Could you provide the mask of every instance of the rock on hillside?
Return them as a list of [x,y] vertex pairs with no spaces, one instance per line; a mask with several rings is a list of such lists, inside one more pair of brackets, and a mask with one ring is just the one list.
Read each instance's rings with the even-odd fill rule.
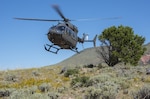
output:
[[147,48],[147,49],[143,56],[141,57],[140,62],[141,65],[145,65],[150,64],[150,43],[147,44],[143,46]]
[[74,55],[67,59],[55,65],[64,66],[80,66],[92,64],[96,65],[100,63],[101,62],[103,62],[103,60],[99,54],[98,55],[97,50],[100,48],[96,47],[92,47],[94,48],[88,48],[84,50],[79,53]]
[[145,65],[150,64],[150,54],[145,54],[147,55],[143,55],[140,60],[142,63],[142,65]]

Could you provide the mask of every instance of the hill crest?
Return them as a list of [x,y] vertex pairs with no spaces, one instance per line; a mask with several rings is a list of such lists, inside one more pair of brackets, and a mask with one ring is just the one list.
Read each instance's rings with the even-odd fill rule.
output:
[[[95,65],[99,65],[97,64],[104,62],[103,58],[101,56],[98,52],[98,50],[102,50],[101,49],[100,47],[90,47],[92,48],[88,48],[83,50],[79,53],[78,54],[74,54],[74,55],[64,60],[59,63],[58,63],[54,65],[61,66],[82,66],[91,64]],[[150,43],[146,44],[143,46],[147,48],[147,51],[144,53],[146,54],[150,54]]]

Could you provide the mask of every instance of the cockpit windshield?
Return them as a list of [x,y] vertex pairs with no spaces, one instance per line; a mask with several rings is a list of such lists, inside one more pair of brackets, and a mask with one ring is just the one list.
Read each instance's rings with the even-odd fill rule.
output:
[[56,28],[58,29],[57,30],[61,31],[65,31],[65,27],[64,26],[60,26]]

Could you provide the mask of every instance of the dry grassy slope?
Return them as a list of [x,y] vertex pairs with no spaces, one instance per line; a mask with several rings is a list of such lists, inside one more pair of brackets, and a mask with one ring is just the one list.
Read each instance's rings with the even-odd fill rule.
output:
[[[78,87],[74,90],[70,85],[72,79],[77,76],[76,75],[68,77],[64,77],[64,75],[63,74],[59,74],[62,68],[60,67],[63,65],[75,64],[77,65],[83,63],[89,64],[93,63],[97,63],[99,61],[103,61],[97,56],[96,49],[94,48],[89,48],[84,50],[79,54],[77,54],[65,60],[60,63],[59,62],[60,66],[49,66],[40,68],[36,68],[17,70],[12,70],[0,71],[0,93],[5,92],[8,90],[10,92],[10,96],[4,97],[1,93],[0,99],[49,99],[52,95],[54,98],[55,94],[59,94],[59,98],[57,99],[87,99],[82,97],[86,95],[91,93],[87,93],[91,87],[95,89],[91,91],[95,93],[100,91],[99,90],[94,90],[98,88],[96,88],[92,85],[89,87]],[[138,66],[134,67],[130,66],[125,66],[121,64],[118,64],[114,67],[103,67],[98,69],[97,67],[91,68],[79,68],[79,72],[78,77],[84,76],[91,77],[89,78],[94,80],[93,84],[97,78],[98,78],[101,83],[97,84],[99,85],[98,89],[101,89],[102,93],[100,94],[105,95],[108,93],[104,93],[106,90],[104,92],[102,89],[107,88],[107,92],[112,93],[108,95],[113,95],[113,91],[117,94],[115,99],[133,99],[132,93],[137,91],[145,85],[146,85],[150,86],[150,75],[146,75],[146,69],[150,67],[150,65],[142,66]],[[43,92],[42,91],[43,88],[49,88],[48,93],[47,91]],[[147,48],[149,48],[150,48],[150,44],[148,44]],[[112,91],[108,91],[109,87]],[[111,86],[107,86],[108,83]],[[116,87],[117,89],[119,91],[116,91]],[[148,49],[149,53],[150,51],[149,49]]]
[[98,64],[103,61],[101,57],[100,59],[100,56],[97,52],[97,50],[100,48],[97,47],[93,48],[95,47],[91,48],[88,48],[84,50],[79,53],[74,55],[67,59],[55,65],[60,66],[81,66],[91,64],[96,64],[94,65]]
[[[93,64],[96,65],[102,62],[103,62],[103,60],[101,56],[99,56],[101,55],[97,53],[97,50],[101,48],[98,47],[94,48],[95,47],[91,48],[88,48],[82,51],[78,54],[76,54],[59,63],[55,65],[60,66],[81,66],[89,64]],[[150,43],[147,44],[143,46],[147,48],[147,51],[144,53],[148,54],[146,53],[150,54]]]

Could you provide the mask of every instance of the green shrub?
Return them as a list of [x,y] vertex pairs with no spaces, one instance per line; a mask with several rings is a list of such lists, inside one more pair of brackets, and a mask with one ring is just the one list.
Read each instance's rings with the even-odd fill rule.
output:
[[[90,94],[89,90],[88,92],[90,96],[89,96],[87,94],[86,97],[88,96],[89,97],[87,99],[95,99],[93,98],[100,99],[115,99],[117,94],[120,90],[125,89],[129,87],[128,82],[127,83],[126,79],[121,78],[117,78],[117,79],[110,73],[105,73],[95,76],[91,77],[87,83],[87,87],[94,87],[95,89],[92,88],[91,90],[90,88],[91,92],[92,92],[96,93],[95,95],[94,93],[94,97],[92,93],[91,94],[91,96]],[[97,90],[101,90],[100,94],[97,95],[97,94]]]
[[33,86],[29,88],[31,94],[37,93],[35,92],[39,89],[38,88],[37,86]]
[[[72,78],[71,85],[72,87],[76,87],[75,86],[80,87],[87,86],[88,80],[89,82],[89,77],[85,76],[81,77],[77,77],[73,79]],[[78,83],[78,86],[77,85]]]
[[14,90],[11,94],[9,98],[10,99],[25,99],[31,95],[30,90],[26,89],[20,89],[18,90]]
[[32,71],[32,75],[35,76],[40,76],[40,73],[37,71]]
[[99,63],[97,67],[99,69],[105,68],[109,66],[105,63]]
[[82,67],[87,68],[92,68],[96,67],[92,64],[87,64],[89,65],[85,65]]
[[150,99],[150,86],[145,86],[143,87],[138,91],[134,93],[133,94],[133,98],[136,99]]
[[77,69],[71,69],[67,70],[67,71],[64,75],[65,77],[69,77],[70,75],[74,75],[79,73],[79,70]]
[[39,90],[42,92],[48,92],[50,88],[50,85],[46,83],[41,83],[43,84],[39,85]]
[[113,90],[106,90],[94,87],[88,87],[85,93],[84,98],[85,99],[116,99],[116,92]]
[[127,81],[128,80],[122,77],[117,77],[119,78],[113,77],[114,76],[110,73],[111,74],[107,73],[108,74],[104,73],[96,76],[91,77],[88,82],[87,85],[88,86],[99,86],[99,82],[101,85],[108,83],[112,83],[113,85],[117,85],[119,89],[126,89],[130,87],[130,83],[131,82]]
[[84,94],[84,99],[100,99],[101,94],[102,90],[101,89],[97,89],[93,87],[89,87],[86,91],[85,96]]
[[4,81],[9,81],[16,82],[17,78],[17,76],[13,74],[7,74],[4,79],[6,80]]
[[90,78],[88,83],[87,86],[93,86],[98,84],[99,83],[103,83],[110,80],[112,78],[110,76],[106,74],[102,74],[102,75],[95,76]]
[[[48,94],[38,93],[36,93],[28,96],[26,97],[28,98],[22,98],[25,99],[53,99],[49,97]],[[20,99],[22,99],[21,97]]]
[[48,93],[38,93],[30,94],[29,90],[27,89],[20,89],[22,90],[17,90],[13,92],[10,96],[10,97],[7,98],[10,99],[58,99],[53,97],[56,97],[55,96],[55,95],[54,93],[52,98],[51,95],[50,97]]
[[50,92],[49,94],[48,92],[49,99],[58,99],[59,95],[58,93]]
[[10,95],[10,92],[8,90],[0,89],[0,97],[6,97]]
[[65,87],[61,87],[57,89],[57,91],[58,93],[62,93],[68,89]]

